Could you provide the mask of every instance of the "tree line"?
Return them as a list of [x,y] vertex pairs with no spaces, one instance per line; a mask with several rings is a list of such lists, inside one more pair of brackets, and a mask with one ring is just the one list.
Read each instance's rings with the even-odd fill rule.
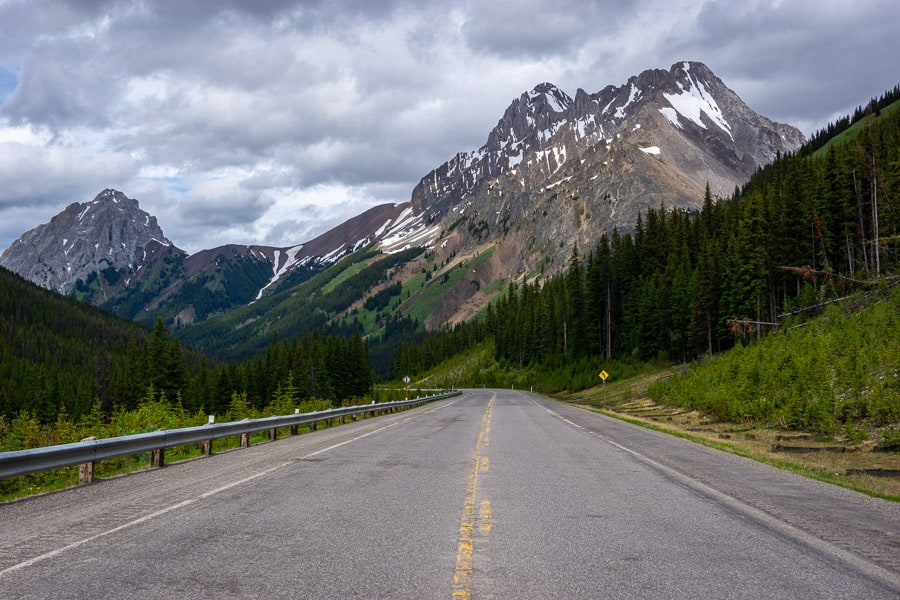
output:
[[880,116],[880,111],[900,99],[900,84],[876,98],[872,98],[866,105],[857,107],[852,116],[848,115],[836,120],[814,134],[799,152],[805,156],[813,153],[826,145],[829,141],[848,129],[854,124],[872,116]]
[[201,409],[211,414],[224,414],[235,394],[245,395],[249,408],[261,410],[277,399],[283,403],[286,395],[296,401],[313,398],[325,399],[337,407],[350,398],[361,398],[370,393],[374,378],[369,362],[367,345],[358,333],[350,336],[321,335],[315,330],[298,338],[279,340],[276,335],[263,354],[241,362],[212,365],[205,360],[193,371],[189,366],[180,340],[169,336],[166,326],[160,317],[146,343],[140,346],[131,344],[109,378],[106,390],[108,401],[104,403],[104,409],[120,405],[127,410],[135,408],[147,397],[147,390],[152,387],[157,397],[179,403],[190,413]]

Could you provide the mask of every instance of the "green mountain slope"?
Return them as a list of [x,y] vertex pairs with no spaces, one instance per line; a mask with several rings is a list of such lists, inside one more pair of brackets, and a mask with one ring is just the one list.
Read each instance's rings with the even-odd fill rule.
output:
[[296,285],[289,281],[281,284],[277,291],[251,303],[178,332],[178,336],[187,344],[227,360],[242,360],[258,354],[275,338],[287,339],[300,338],[314,329],[348,333],[356,330],[359,322],[345,323],[343,318],[351,307],[391,285],[395,271],[424,252],[421,247],[388,255],[369,250],[354,253],[327,269]]
[[13,415],[23,409],[35,411],[41,420],[52,420],[61,406],[75,418],[89,411],[96,398],[106,397],[106,384],[114,366],[131,345],[140,344],[147,338],[149,332],[141,326],[70,298],[63,297],[28,282],[4,268],[0,268],[0,390],[0,415]]
[[660,402],[700,411],[722,421],[759,423],[818,432],[827,435],[843,433],[852,438],[858,429],[866,429],[871,438],[900,424],[900,313],[900,288],[895,280],[893,287],[830,306],[823,315],[807,323],[788,323],[779,333],[768,335],[755,344],[740,345],[728,352],[691,369],[688,373],[659,382],[650,387],[649,395]]

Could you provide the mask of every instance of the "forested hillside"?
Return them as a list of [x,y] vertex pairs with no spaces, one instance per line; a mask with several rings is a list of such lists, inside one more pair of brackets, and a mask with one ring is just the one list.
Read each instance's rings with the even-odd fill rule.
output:
[[233,364],[215,364],[171,337],[160,319],[152,331],[92,307],[35,286],[7,270],[0,268],[0,322],[3,334],[0,343],[0,448],[3,444],[3,419],[8,423],[18,415],[45,424],[70,419],[75,422],[92,412],[107,419],[115,412],[134,410],[145,401],[164,401],[188,413],[224,414],[236,395],[251,408],[261,409],[275,402],[288,406],[313,397],[338,405],[348,399],[368,395],[373,381],[366,344],[360,336],[320,336],[314,330],[302,339],[286,341],[271,340],[265,352],[251,360]]
[[68,298],[47,291],[0,267],[0,323],[3,327],[0,342],[0,415],[12,416],[23,410],[33,411],[43,421],[54,420],[62,405],[70,414],[78,416],[89,411],[95,399],[107,399],[106,383],[116,368],[120,358],[129,347],[143,344],[148,333],[144,328]]
[[[885,274],[897,272],[900,260],[900,105],[895,96],[892,104],[869,112],[855,124],[856,135],[828,145],[816,156],[804,151],[781,157],[763,168],[730,199],[715,201],[708,193],[699,214],[688,214],[661,206],[642,215],[633,232],[604,237],[583,256],[576,250],[565,273],[546,281],[512,284],[503,299],[491,306],[484,323],[470,326],[495,339],[496,358],[510,365],[551,365],[590,357],[685,360],[720,351],[778,325],[783,316],[879,283]],[[422,371],[443,356],[437,349],[458,347],[457,341],[469,337],[457,332],[445,333],[445,341],[401,346],[394,360],[391,373]]]
[[758,343],[740,346],[682,375],[657,382],[648,389],[648,396],[666,404],[694,410],[727,422],[751,421],[816,432],[830,436],[841,434],[849,440],[867,439],[866,429],[881,432],[882,444],[900,450],[900,347],[896,340],[900,330],[900,279],[893,284],[856,297],[851,301],[832,304],[816,319],[808,323],[792,321],[777,335],[767,336]]

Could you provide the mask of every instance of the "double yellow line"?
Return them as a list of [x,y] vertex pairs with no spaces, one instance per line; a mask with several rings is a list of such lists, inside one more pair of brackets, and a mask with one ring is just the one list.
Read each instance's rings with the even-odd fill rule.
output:
[[491,505],[489,500],[481,499],[476,516],[477,482],[479,472],[486,472],[490,466],[489,456],[483,456],[483,452],[490,443],[489,437],[494,395],[490,398],[482,420],[476,443],[472,467],[468,477],[464,507],[460,527],[456,566],[454,574],[452,599],[469,599],[471,595],[473,564],[474,538],[477,526],[479,532],[486,534],[491,531]]

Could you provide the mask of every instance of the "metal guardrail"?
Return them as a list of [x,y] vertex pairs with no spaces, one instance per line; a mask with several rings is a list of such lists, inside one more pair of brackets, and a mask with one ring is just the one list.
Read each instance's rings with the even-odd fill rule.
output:
[[[333,419],[365,413],[377,414],[460,395],[459,390],[448,393],[409,400],[338,408],[314,412],[168,430],[110,438],[106,438],[38,448],[0,453],[0,480],[31,473],[77,465],[83,466],[79,476],[80,482],[88,483],[93,480],[93,463],[97,461],[148,452],[154,453],[151,463],[155,466],[163,466],[163,453],[165,448],[199,443],[203,445],[205,454],[211,454],[213,440],[226,437],[243,436],[269,430],[271,439],[275,439],[275,432],[278,428],[291,427],[294,434],[298,425],[322,422],[330,423]],[[246,438],[242,437],[242,446],[246,445]]]

